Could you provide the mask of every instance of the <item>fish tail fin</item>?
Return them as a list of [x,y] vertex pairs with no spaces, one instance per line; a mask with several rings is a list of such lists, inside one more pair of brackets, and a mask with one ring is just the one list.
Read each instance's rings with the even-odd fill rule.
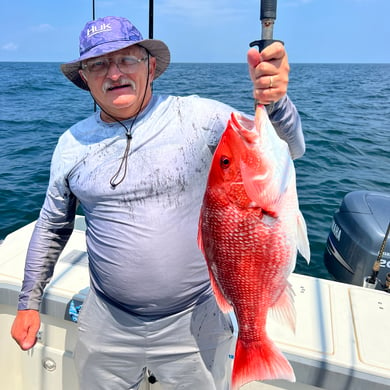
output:
[[293,369],[288,361],[274,343],[268,337],[260,342],[244,343],[239,337],[237,342],[232,375],[232,390],[238,390],[243,385],[252,381],[261,380],[284,379],[295,383],[295,375]]
[[283,292],[279,298],[276,302],[271,308],[270,313],[275,320],[280,323],[286,323],[295,334],[296,316],[296,312],[294,304],[294,298],[295,294],[291,284],[287,281],[287,285]]
[[297,246],[298,250],[301,254],[306,260],[309,265],[310,259],[310,247],[307,232],[307,228],[305,220],[301,212],[299,211],[298,215],[297,234]]

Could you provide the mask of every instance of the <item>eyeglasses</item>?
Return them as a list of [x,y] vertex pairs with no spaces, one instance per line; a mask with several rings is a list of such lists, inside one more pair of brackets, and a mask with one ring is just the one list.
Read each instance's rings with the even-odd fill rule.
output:
[[149,57],[147,56],[142,58],[138,58],[133,56],[119,56],[115,62],[112,58],[104,57],[97,58],[86,61],[82,66],[82,68],[87,70],[97,76],[102,76],[106,75],[109,69],[111,63],[115,63],[118,69],[123,73],[132,73],[136,72],[139,64],[144,61]]

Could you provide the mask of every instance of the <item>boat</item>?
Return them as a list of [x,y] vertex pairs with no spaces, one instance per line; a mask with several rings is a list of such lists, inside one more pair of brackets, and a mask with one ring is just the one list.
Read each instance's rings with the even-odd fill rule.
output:
[[[281,389],[384,390],[390,388],[390,361],[388,354],[390,347],[390,294],[374,289],[292,273],[290,280],[295,292],[295,303],[297,314],[296,333],[269,317],[267,325],[269,334],[286,356],[294,368],[297,382],[293,383],[280,380],[261,382],[252,382],[242,387],[241,390]],[[1,346],[0,357],[2,388],[9,390],[77,390],[78,386],[73,357],[77,334],[77,313],[89,289],[88,260],[85,241],[85,221],[83,216],[77,216],[74,231],[59,260],[52,279],[45,291],[41,313],[42,323],[36,344],[30,351],[22,351],[10,336],[10,329],[16,314],[17,301],[22,282],[26,252],[35,222],[29,224],[8,235],[0,246],[0,342]],[[140,390],[161,390],[161,386],[151,372],[147,373]],[[232,364],[234,357],[234,348],[226,358],[226,364]]]
[[338,281],[351,284],[373,288],[390,292],[390,242],[387,246],[390,228],[390,193],[378,192],[363,190],[358,190],[346,194],[339,208],[334,215],[324,254],[324,262],[331,275]]
[[[336,281],[296,274],[292,274],[289,280],[295,292],[295,303],[297,318],[295,333],[271,317],[267,320],[267,332],[287,357],[294,369],[297,381],[293,383],[281,380],[259,382],[255,381],[241,387],[242,390],[272,390],[283,389],[316,390],[321,389],[344,390],[384,390],[390,388],[390,360],[388,356],[390,349],[390,294],[375,288],[364,288],[360,282],[368,275],[368,268],[358,274],[359,266],[344,260],[355,276],[351,279]],[[53,277],[44,293],[41,310],[41,324],[36,345],[28,351],[22,351],[10,336],[10,330],[15,317],[19,293],[22,283],[26,253],[35,222],[30,223],[10,234],[0,244],[0,356],[1,388],[8,390],[79,390],[73,357],[77,336],[77,315],[89,290],[88,259],[85,240],[85,221],[83,216],[77,216],[74,230],[57,263]],[[335,242],[344,243],[344,225],[338,217],[349,204],[354,204],[355,196],[351,196],[343,204],[332,225],[329,249],[338,262],[344,255]],[[151,372],[147,372],[139,390],[161,390],[158,380]],[[153,38],[153,1],[149,0],[149,38]],[[234,344],[226,359],[226,364],[231,365],[234,360]],[[385,268],[390,266],[388,250],[384,254]],[[383,278],[382,271],[374,275],[375,279]],[[366,197],[367,207],[371,204],[371,195]],[[357,213],[352,207],[350,214],[361,213],[359,207]],[[232,313],[237,338],[237,323]],[[353,232],[355,222],[351,220],[350,225]],[[356,238],[356,243],[364,236],[360,235]],[[371,252],[368,262],[372,260]],[[95,14],[93,5],[93,20]]]

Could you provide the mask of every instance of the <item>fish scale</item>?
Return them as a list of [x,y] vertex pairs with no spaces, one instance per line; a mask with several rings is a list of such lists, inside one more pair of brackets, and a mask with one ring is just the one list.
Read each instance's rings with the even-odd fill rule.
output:
[[254,380],[279,379],[296,380],[292,367],[267,334],[266,323],[268,313],[270,309],[294,329],[295,315],[293,304],[293,293],[287,279],[295,266],[297,248],[309,259],[310,253],[305,222],[299,210],[295,182],[295,171],[286,143],[277,136],[263,107],[258,107],[254,121],[233,112],[213,156],[199,221],[198,242],[208,264],[212,286],[218,303],[224,312],[234,309],[239,328],[232,375],[232,389],[236,390],[242,385]]

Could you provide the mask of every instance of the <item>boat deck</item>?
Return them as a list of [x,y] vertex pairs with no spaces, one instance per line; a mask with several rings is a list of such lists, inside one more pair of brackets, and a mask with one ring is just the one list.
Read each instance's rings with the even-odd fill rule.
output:
[[[390,294],[350,285],[294,274],[290,277],[296,296],[297,323],[295,333],[270,317],[267,326],[269,333],[294,367],[297,383],[283,381],[253,382],[242,387],[242,390],[254,390],[297,389],[304,390],[325,389],[384,390],[390,388],[390,320]],[[81,304],[88,290],[89,282],[85,242],[84,219],[78,216],[75,230],[57,265],[53,279],[46,291],[42,308],[42,324],[38,342],[32,350],[25,352],[20,350],[10,336],[9,331],[16,312],[17,299],[23,276],[25,254],[34,224],[30,224],[9,235],[0,246],[0,346],[0,360],[2,388],[17,390],[74,390],[78,388],[72,356],[76,340],[76,326],[69,314],[70,303]],[[141,390],[160,390],[159,384],[150,384],[145,381]]]

